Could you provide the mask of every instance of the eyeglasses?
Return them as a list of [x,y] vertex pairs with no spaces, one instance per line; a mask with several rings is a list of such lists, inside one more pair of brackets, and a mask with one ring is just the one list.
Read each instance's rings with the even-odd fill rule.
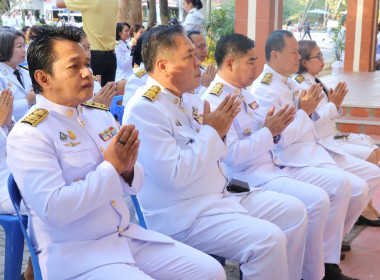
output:
[[322,60],[323,58],[323,54],[321,53],[317,56],[310,57],[306,60],[314,59],[312,58],[318,58],[316,59]]

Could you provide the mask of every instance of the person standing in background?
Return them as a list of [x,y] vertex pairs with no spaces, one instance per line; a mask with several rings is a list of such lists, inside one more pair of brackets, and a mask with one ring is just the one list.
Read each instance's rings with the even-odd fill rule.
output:
[[203,33],[203,22],[204,18],[202,14],[198,11],[203,7],[201,0],[183,0],[183,5],[184,9],[187,14],[187,15],[184,22],[183,21],[183,26],[186,31],[194,30],[198,30]]
[[[110,81],[114,81],[117,65],[115,51],[115,46],[116,44],[114,34],[116,28],[119,5],[119,1],[117,0],[104,1],[100,0],[57,0],[57,8],[67,8],[72,11],[79,11],[82,13],[83,23],[83,27],[91,46],[91,65],[94,75],[101,75],[101,85],[102,87]],[[99,16],[99,11],[102,11],[102,16]]]

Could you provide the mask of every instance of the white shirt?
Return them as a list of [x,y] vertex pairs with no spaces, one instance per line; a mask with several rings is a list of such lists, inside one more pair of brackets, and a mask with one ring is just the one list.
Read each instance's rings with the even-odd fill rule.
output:
[[117,60],[117,67],[116,71],[115,82],[119,81],[119,80],[128,78],[133,72],[132,59],[131,52],[127,42],[121,40],[116,43],[115,52]]
[[199,30],[201,33],[203,30],[203,24],[204,18],[201,12],[199,12],[194,6],[188,13],[186,17],[184,23],[183,21],[183,26],[186,31],[195,30]]

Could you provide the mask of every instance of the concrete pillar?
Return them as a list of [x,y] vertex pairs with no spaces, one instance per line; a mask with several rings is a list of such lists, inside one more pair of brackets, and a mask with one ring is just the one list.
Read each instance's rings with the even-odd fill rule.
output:
[[347,8],[346,33],[344,71],[351,72],[364,72],[373,71],[374,67],[376,48],[377,24],[379,5],[379,0],[349,0]]
[[283,14],[283,0],[239,0],[235,2],[235,32],[243,34],[254,40],[256,44],[256,51],[258,58],[258,73],[261,72],[265,63],[265,42],[269,34],[276,29],[281,29]]

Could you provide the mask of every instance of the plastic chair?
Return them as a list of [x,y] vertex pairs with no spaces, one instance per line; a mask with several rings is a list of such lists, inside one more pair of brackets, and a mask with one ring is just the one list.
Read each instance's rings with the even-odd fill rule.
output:
[[[137,199],[136,195],[131,195],[132,201],[133,202],[140,226],[145,228],[146,230],[147,228],[143,214],[141,208]],[[223,265],[225,265],[225,263],[226,259],[222,257],[210,254],[210,255]],[[240,269],[240,280],[242,280],[242,273]]]
[[122,122],[124,110],[124,106],[122,105],[118,105],[118,102],[123,100],[123,95],[119,95],[114,97],[111,103],[110,110],[110,111],[115,118],[121,123]]
[[[22,230],[20,226],[20,219],[18,216],[10,215],[0,215],[0,225],[4,228],[5,234],[5,260],[4,275],[4,279],[19,279],[21,274],[24,246],[24,239]],[[27,216],[21,216],[21,220],[24,226],[28,225],[27,224]]]
[[[31,242],[26,230],[27,226],[27,222],[23,223],[23,218],[20,214],[21,195],[12,174],[10,174],[8,180],[8,189],[10,196],[12,202],[17,214],[18,221],[27,244],[29,250],[33,268],[34,275],[34,279],[37,280],[42,280],[42,277],[40,267]],[[17,277],[15,278],[7,278],[5,275],[5,279],[19,279],[20,277],[20,273],[19,273]],[[20,271],[21,273],[21,268],[20,266]]]

